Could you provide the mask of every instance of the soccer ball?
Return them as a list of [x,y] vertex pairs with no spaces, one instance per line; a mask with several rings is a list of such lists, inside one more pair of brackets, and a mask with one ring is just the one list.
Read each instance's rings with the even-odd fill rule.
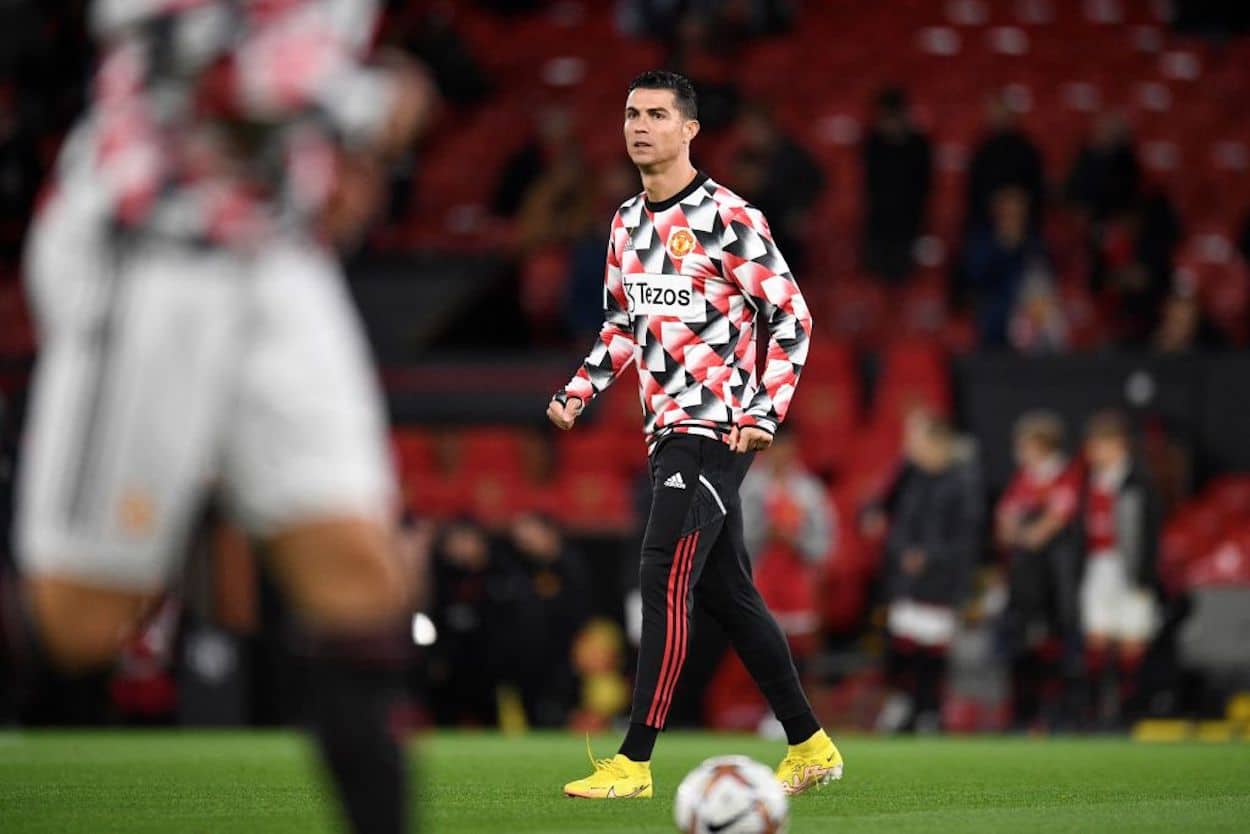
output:
[[674,810],[676,824],[681,834],[783,834],[787,827],[789,814],[788,800],[771,770],[765,766],[744,756],[731,755],[712,758],[705,761],[687,775],[677,789]]

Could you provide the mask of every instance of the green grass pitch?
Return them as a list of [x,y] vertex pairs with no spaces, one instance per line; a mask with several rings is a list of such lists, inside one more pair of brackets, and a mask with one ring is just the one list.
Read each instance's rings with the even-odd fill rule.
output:
[[[1061,740],[991,739],[893,740],[847,737],[840,740],[848,765],[845,780],[794,800],[792,834],[876,832],[1046,832],[1250,832],[1250,744],[1138,744],[1122,739]],[[0,733],[0,833],[38,832],[260,834],[334,832],[304,740],[286,732],[102,732]],[[651,801],[593,802],[564,799],[560,785],[588,769],[582,738],[565,734],[536,734],[510,740],[488,733],[437,733],[416,745],[422,832],[578,832],[584,834],[671,832],[671,799],[681,775],[707,755],[741,752],[773,765],[782,747],[750,737],[675,733],[662,736],[654,768],[658,795]],[[610,754],[616,739],[596,739],[597,753]]]

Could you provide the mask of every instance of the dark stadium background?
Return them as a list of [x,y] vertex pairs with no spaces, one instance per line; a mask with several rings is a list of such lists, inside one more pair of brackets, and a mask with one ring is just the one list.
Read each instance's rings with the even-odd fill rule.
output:
[[[1166,623],[1150,653],[1141,714],[1218,717],[1232,694],[1250,687],[1246,605],[1250,600],[1250,166],[1250,12],[1233,4],[1176,0],[890,0],[886,2],[391,2],[380,38],[425,60],[444,95],[438,127],[392,171],[387,202],[369,236],[348,254],[352,286],[368,325],[391,403],[414,565],[437,562],[449,526],[487,536],[492,558],[508,562],[491,627],[504,659],[479,646],[448,657],[436,641],[413,686],[458,664],[482,671],[462,697],[485,699],[473,716],[428,712],[452,722],[602,723],[631,661],[619,634],[601,623],[590,660],[569,660],[571,635],[593,617],[624,623],[645,493],[633,382],[628,372],[573,434],[559,435],[544,422],[544,405],[583,354],[597,325],[603,243],[613,207],[638,188],[621,150],[620,111],[627,80],[642,69],[665,65],[692,75],[701,92],[704,129],[695,146],[696,163],[767,210],[812,308],[818,327],[791,426],[806,459],[828,487],[840,530],[819,578],[820,637],[805,670],[820,714],[834,726],[867,725],[881,696],[878,538],[860,533],[859,514],[880,497],[899,461],[901,418],[917,404],[948,415],[976,443],[987,509],[1011,476],[1010,425],[1025,410],[1045,406],[1067,419],[1070,440],[1094,410],[1124,409],[1167,507],[1159,560]],[[299,673],[265,622],[282,620],[245,541],[212,516],[197,541],[181,604],[171,603],[125,661],[104,704],[66,704],[48,720],[261,724],[288,719],[284,695]],[[91,63],[82,2],[12,1],[0,6],[0,521],[0,557],[10,559],[7,522],[25,389],[36,345],[19,284],[20,245],[44,174],[81,102]],[[1002,185],[1023,187],[1033,213],[1027,231],[1050,268],[1053,337],[1016,326],[1001,345],[986,329],[984,292],[968,267],[984,216],[969,206]],[[889,87],[903,92],[915,131],[928,141],[920,215],[878,228],[894,263],[875,262],[867,205],[913,205],[916,182],[896,178],[874,195],[862,172],[878,96]],[[1005,727],[1002,665],[991,653],[947,688],[947,723],[953,730]],[[673,717],[702,724],[722,642],[704,627]],[[969,178],[995,106],[1041,162],[1034,173],[1014,150],[985,163],[990,185]],[[563,553],[555,566],[518,556],[516,517],[534,513],[553,522]],[[1194,665],[1192,643],[1226,647],[1215,664]],[[980,561],[990,571],[1000,559],[987,540]]]

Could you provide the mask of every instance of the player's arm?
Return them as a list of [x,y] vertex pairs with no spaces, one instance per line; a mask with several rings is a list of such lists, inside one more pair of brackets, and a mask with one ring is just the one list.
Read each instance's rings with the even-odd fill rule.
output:
[[722,267],[725,278],[737,284],[763,315],[769,335],[767,353],[759,386],[731,434],[731,444],[739,451],[766,448],[786,414],[807,356],[812,320],[807,304],[781,253],[774,242],[767,222],[758,210],[746,206],[727,225],[722,247]]
[[1049,542],[1069,524],[1075,516],[1079,504],[1078,485],[1065,473],[1052,488],[1042,514],[1035,520],[1022,524],[1019,529],[1018,542],[1030,550],[1038,550]]
[[604,302],[604,322],[592,348],[569,383],[554,395],[547,412],[549,419],[558,427],[564,430],[571,429],[578,414],[600,393],[608,388],[634,357],[635,344],[617,249],[617,237],[625,233],[618,213],[614,218],[608,247],[605,271]]

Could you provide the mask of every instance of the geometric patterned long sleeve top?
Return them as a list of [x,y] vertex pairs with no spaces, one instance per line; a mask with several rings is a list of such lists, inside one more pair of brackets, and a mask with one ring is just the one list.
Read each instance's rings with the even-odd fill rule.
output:
[[[645,436],[650,451],[668,433],[688,433],[724,439],[734,425],[775,432],[786,414],[807,356],[812,320],[808,307],[760,212],[735,193],[700,173],[685,189],[662,203],[651,203],[641,193],[623,204],[614,217],[607,255],[604,296],[605,320],[593,349],[557,398],[579,397],[587,404],[607,387],[631,361],[637,364]],[[755,323],[758,312],[768,328],[768,350],[761,379],[757,374]]]
[[90,91],[90,106],[73,131],[60,156],[52,194],[68,190],[117,227],[149,231],[162,238],[249,249],[278,232],[306,232],[329,199],[340,171],[337,150],[368,145],[385,125],[396,93],[390,72],[367,63],[378,11],[377,0],[270,0],[261,3],[232,0],[94,0],[91,25],[100,48],[100,63]]

